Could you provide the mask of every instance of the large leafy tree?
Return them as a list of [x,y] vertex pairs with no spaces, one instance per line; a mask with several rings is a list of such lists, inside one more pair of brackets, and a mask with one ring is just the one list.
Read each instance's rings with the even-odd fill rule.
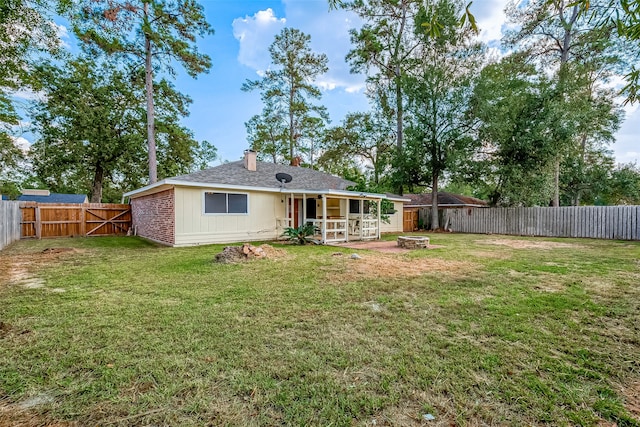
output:
[[329,168],[330,164],[344,162],[345,158],[353,162],[351,166],[356,167],[362,164],[369,172],[369,182],[372,187],[378,188],[385,173],[388,168],[395,145],[395,136],[394,129],[390,128],[388,120],[377,111],[364,113],[351,113],[346,116],[342,124],[327,131],[322,155],[318,163],[325,169]]
[[50,18],[48,10],[62,13],[68,5],[66,1],[22,0],[0,1],[0,165],[0,186],[13,192],[17,189],[15,178],[24,159],[24,151],[16,145],[15,130],[20,120],[12,95],[14,91],[30,86],[32,64],[36,58],[58,53],[61,47],[58,28]]
[[[54,191],[89,193],[92,202],[118,199],[124,189],[141,186],[146,172],[144,114],[144,77],[142,73],[130,73],[108,67],[85,58],[67,61],[62,68],[48,64],[38,67],[37,74],[45,100],[34,106],[33,117],[38,138],[32,147],[34,171],[42,182]],[[157,107],[157,128],[161,176],[173,175],[189,171],[195,164],[201,149],[190,132],[179,124],[179,119],[187,113],[188,98],[180,94],[165,80],[155,84],[160,95]]]
[[356,12],[364,21],[363,28],[351,30],[351,38],[354,48],[347,56],[354,72],[367,72],[370,83],[389,88],[395,100],[396,136],[397,149],[402,151],[404,131],[403,120],[404,111],[402,78],[407,74],[409,67],[415,62],[410,60],[418,46],[419,42],[415,35],[415,18],[421,1],[411,0],[378,0],[370,1],[357,0],[341,3],[341,7]]
[[606,191],[602,195],[599,201],[603,204],[614,205],[624,204],[627,205],[640,205],[640,167],[635,164],[623,164],[618,166],[611,172],[610,183]]
[[[403,80],[411,71],[416,62],[416,50],[420,44],[420,34],[437,37],[442,29],[449,24],[446,17],[437,13],[438,0],[329,0],[329,7],[334,8],[341,8],[355,12],[364,22],[362,28],[351,30],[351,38],[354,48],[347,56],[352,68],[352,72],[366,72],[370,91],[374,96],[373,102],[382,102],[379,107],[388,111],[395,119],[395,141],[398,159],[404,155],[405,100]],[[470,2],[456,24],[461,25],[467,23],[475,29],[475,19],[469,11]],[[429,11],[429,20],[415,21],[420,8]],[[400,180],[396,182],[396,191],[402,195],[404,183]],[[385,96],[379,96],[381,91],[386,91]],[[395,166],[401,167],[402,163]]]
[[400,160],[410,162],[399,170],[410,172],[401,178],[419,185],[431,186],[433,196],[432,217],[432,228],[439,228],[437,199],[439,183],[446,172],[454,170],[472,158],[475,141],[472,135],[476,120],[466,113],[474,82],[479,72],[483,54],[481,46],[474,42],[475,30],[469,26],[459,26],[460,17],[464,10],[460,2],[453,0],[441,0],[431,8],[421,8],[417,23],[434,21],[433,14],[437,13],[439,21],[443,24],[437,35],[423,33],[419,35],[421,42],[419,46],[417,62],[413,73],[403,80],[407,100],[409,125],[407,129],[407,155]]
[[[626,73],[627,84],[621,92],[627,96],[625,103],[640,101],[640,70],[637,65],[640,58],[640,2],[636,0],[611,0],[605,1],[577,0],[572,4],[579,8],[579,13],[583,14],[600,28],[614,27],[618,36],[628,41],[626,48],[630,66]],[[553,4],[554,0],[547,0],[548,4]]]
[[[242,86],[242,90],[247,91],[259,90],[265,107],[262,114],[251,119],[247,125],[253,142],[265,143],[275,161],[281,153],[286,152],[286,158],[290,160],[310,149],[303,141],[315,138],[314,133],[318,126],[318,119],[321,123],[328,122],[328,115],[325,107],[312,102],[321,98],[321,93],[318,87],[313,84],[316,78],[327,71],[327,55],[314,53],[310,47],[310,36],[296,29],[285,28],[276,37],[269,49],[273,67],[266,71],[264,77],[258,80],[248,81]],[[286,146],[281,146],[284,141]]]
[[281,114],[277,110],[266,105],[262,112],[258,115],[254,115],[245,125],[247,133],[247,138],[251,149],[257,152],[260,160],[270,159],[274,163],[282,162],[287,154],[288,139],[287,127]]
[[[566,113],[563,128],[576,127],[576,133],[555,134],[554,192],[552,199],[552,206],[559,206],[560,200],[561,164],[570,156],[578,155],[586,151],[577,148],[590,137],[590,133],[596,132],[597,126],[593,126],[593,114],[584,114],[579,110],[579,105],[590,107],[589,103],[599,103],[598,98],[608,95],[598,89],[598,85],[608,76],[612,66],[619,62],[615,49],[616,45],[611,39],[613,29],[609,26],[600,26],[590,20],[581,10],[580,4],[571,0],[533,0],[523,5],[514,1],[508,8],[508,14],[512,22],[519,25],[519,29],[508,36],[507,42],[530,55],[538,66],[541,73],[550,73],[554,75],[556,101]],[[603,0],[592,2],[602,7]],[[591,93],[586,95],[585,88]]]
[[122,72],[99,67],[88,59],[67,61],[63,67],[48,64],[38,67],[38,79],[41,85],[40,89],[45,96],[44,101],[35,105],[33,109],[34,128],[39,136],[32,148],[34,171],[41,181],[54,191],[69,192],[89,192],[91,202],[102,202],[105,180],[116,173],[124,179],[138,183],[141,172],[137,159],[144,157],[144,136],[141,132],[136,89],[130,86],[128,76]]
[[77,11],[74,17],[74,30],[84,45],[85,49],[91,52],[102,51],[110,55],[115,55],[126,59],[130,65],[144,64],[146,108],[146,121],[149,183],[157,182],[156,137],[154,87],[154,71],[165,69],[173,74],[173,65],[180,63],[190,76],[194,77],[201,73],[208,71],[211,65],[210,57],[198,51],[196,44],[197,37],[212,34],[213,30],[205,19],[203,7],[194,0],[82,0],[78,2]]
[[484,190],[493,206],[518,206],[547,205],[553,193],[553,174],[555,146],[553,134],[548,130],[558,124],[557,118],[561,113],[554,102],[553,84],[526,61],[526,55],[514,54],[484,68],[476,86],[471,101],[471,113],[480,120],[477,136],[481,145],[476,164],[466,171],[469,179]]

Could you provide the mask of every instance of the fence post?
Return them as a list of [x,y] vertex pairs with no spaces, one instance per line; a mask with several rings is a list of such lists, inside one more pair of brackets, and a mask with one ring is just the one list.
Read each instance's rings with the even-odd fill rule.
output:
[[35,209],[35,234],[37,239],[41,239],[42,225],[41,221],[41,217],[40,206],[36,204]]
[[86,213],[87,205],[83,204],[80,209],[80,219],[79,217],[80,223],[80,234],[82,237],[86,237]]

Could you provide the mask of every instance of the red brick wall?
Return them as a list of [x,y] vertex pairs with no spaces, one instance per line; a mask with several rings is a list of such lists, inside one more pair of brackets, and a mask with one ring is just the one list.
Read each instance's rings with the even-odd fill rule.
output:
[[132,215],[132,224],[138,235],[164,244],[171,245],[175,243],[175,204],[174,190],[170,189],[154,194],[131,199]]

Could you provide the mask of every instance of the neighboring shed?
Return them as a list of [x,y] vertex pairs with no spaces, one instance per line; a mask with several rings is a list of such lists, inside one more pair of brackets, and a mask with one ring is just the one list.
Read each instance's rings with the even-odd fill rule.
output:
[[[401,231],[402,202],[407,199],[372,193],[358,192],[346,190],[355,183],[344,179],[308,168],[256,161],[256,152],[248,151],[242,161],[232,162],[186,175],[165,179],[151,185],[126,193],[132,206],[133,226],[136,234],[167,245],[178,246],[278,239],[285,227],[297,227],[307,222],[318,226],[318,237],[323,243],[363,239],[379,238],[381,231]],[[395,212],[389,215],[390,225],[381,221],[380,209],[368,210],[371,203],[380,207],[382,199],[393,200]],[[289,183],[276,180],[276,174],[286,174],[292,178]]]
[[[427,193],[423,194],[408,194],[403,196],[411,200],[404,203],[405,231],[410,231],[408,228],[409,220],[416,228],[419,221],[422,221],[424,228],[430,228],[432,201],[432,193]],[[473,197],[445,192],[438,192],[438,209],[442,220],[442,209],[455,209],[475,207],[487,207],[488,203],[482,200]],[[441,223],[441,227],[446,225]]]
[[[487,202],[473,197],[456,194],[445,192],[438,192],[438,207],[443,209],[450,208],[477,207],[487,207]],[[431,207],[432,205],[432,193],[426,193],[424,194],[407,194],[403,196],[411,200],[409,202],[405,202],[404,207],[414,208]]]
[[81,204],[88,203],[88,199],[87,195],[81,194],[50,193],[49,190],[31,189],[25,189],[17,199],[19,201],[25,201],[41,203],[54,203]]

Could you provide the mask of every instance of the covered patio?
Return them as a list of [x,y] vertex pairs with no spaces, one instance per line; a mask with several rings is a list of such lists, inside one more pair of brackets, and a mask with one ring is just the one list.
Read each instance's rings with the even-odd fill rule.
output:
[[285,217],[281,221],[281,227],[298,227],[303,224],[311,223],[315,225],[318,232],[315,238],[323,243],[347,242],[357,240],[380,239],[381,211],[381,200],[387,196],[381,194],[361,193],[346,191],[332,191],[328,192],[307,193],[303,192],[283,192],[282,201],[285,205]]

